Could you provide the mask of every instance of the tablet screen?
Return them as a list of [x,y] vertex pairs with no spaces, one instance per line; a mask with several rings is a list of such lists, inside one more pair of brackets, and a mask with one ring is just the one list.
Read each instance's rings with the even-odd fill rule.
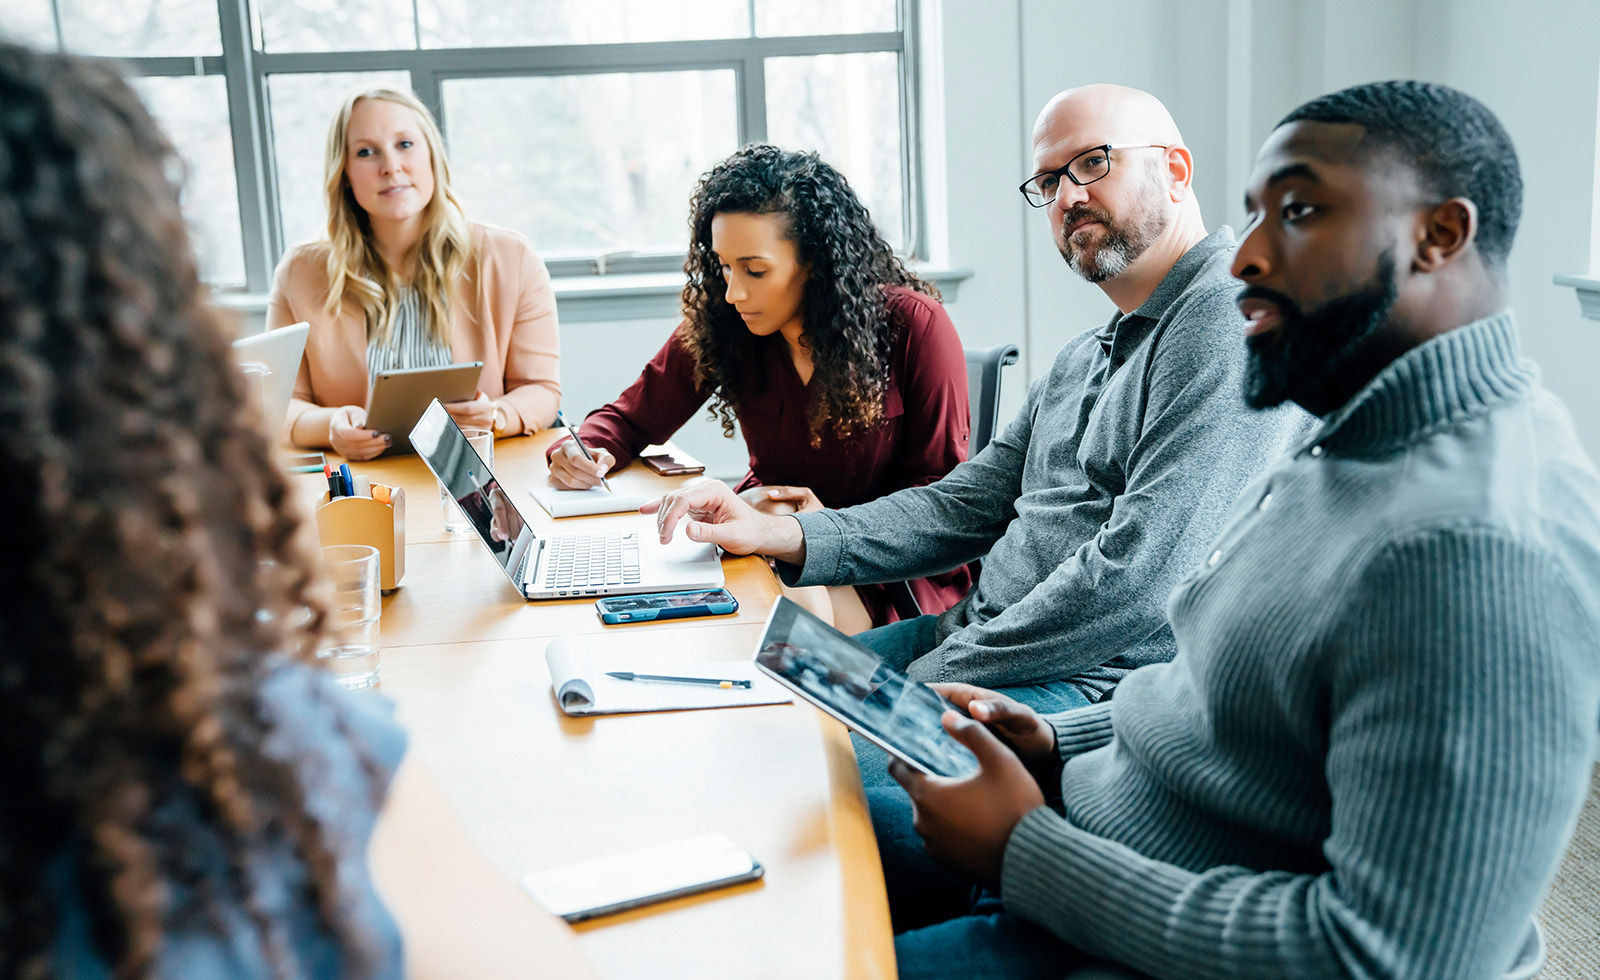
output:
[[927,686],[909,678],[878,659],[873,653],[789,600],[780,598],[767,624],[756,659],[759,667],[880,746],[925,772],[946,776],[966,776],[978,770],[976,758],[941,727],[940,716],[954,707]]

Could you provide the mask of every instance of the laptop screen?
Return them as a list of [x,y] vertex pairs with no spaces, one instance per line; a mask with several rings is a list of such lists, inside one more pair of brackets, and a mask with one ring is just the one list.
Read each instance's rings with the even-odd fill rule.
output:
[[416,451],[455,500],[487,548],[521,592],[523,584],[518,572],[524,557],[539,541],[505,491],[440,402],[435,399],[411,431],[410,440]]

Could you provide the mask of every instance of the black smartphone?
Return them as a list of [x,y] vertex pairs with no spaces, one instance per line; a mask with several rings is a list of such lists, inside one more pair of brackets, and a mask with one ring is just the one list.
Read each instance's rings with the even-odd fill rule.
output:
[[602,598],[595,602],[597,613],[606,624],[620,624],[699,616],[731,614],[738,609],[738,600],[725,588],[649,594]]

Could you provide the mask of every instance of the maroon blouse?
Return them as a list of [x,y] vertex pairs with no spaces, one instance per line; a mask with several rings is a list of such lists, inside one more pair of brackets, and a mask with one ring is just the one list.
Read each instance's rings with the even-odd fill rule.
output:
[[[970,426],[965,354],[960,339],[944,308],[929,296],[896,286],[886,291],[890,319],[898,332],[891,352],[883,420],[874,429],[842,439],[826,425],[819,445],[811,445],[807,424],[810,393],[795,369],[782,336],[775,334],[762,340],[760,377],[745,379],[737,419],[750,454],[750,470],[735,490],[761,485],[809,486],[825,507],[840,508],[866,502],[905,488],[934,482],[966,458]],[[647,445],[665,442],[705,404],[712,392],[693,383],[693,358],[678,341],[681,325],[644,369],[640,377],[613,402],[589,414],[578,430],[587,445],[610,450],[620,468]],[[940,613],[961,598],[971,584],[966,566],[908,584],[925,613]],[[898,619],[883,585],[856,587],[876,626]]]

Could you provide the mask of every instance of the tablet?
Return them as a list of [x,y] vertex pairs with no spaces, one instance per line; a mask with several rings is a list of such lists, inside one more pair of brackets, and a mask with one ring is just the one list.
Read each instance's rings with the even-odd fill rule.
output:
[[379,372],[374,381],[368,403],[366,427],[391,436],[391,446],[383,455],[412,452],[409,434],[434,399],[445,403],[470,400],[475,397],[483,365],[481,361],[442,366],[405,369]]
[[923,773],[960,778],[976,772],[979,766],[973,754],[944,730],[939,720],[945,710],[960,710],[929,688],[882,662],[875,654],[786,598],[779,598],[768,618],[756,654],[756,665],[764,672],[882,748]]

